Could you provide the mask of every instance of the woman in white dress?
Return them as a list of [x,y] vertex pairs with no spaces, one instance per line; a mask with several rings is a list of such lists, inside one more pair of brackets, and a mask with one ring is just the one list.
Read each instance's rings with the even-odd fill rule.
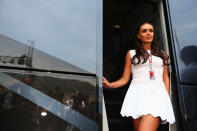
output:
[[174,115],[170,99],[170,85],[168,73],[168,67],[167,56],[165,52],[159,49],[154,39],[154,26],[150,23],[146,22],[139,26],[136,37],[136,50],[132,50],[128,51],[125,57],[125,61],[124,70],[122,76],[119,80],[113,82],[109,82],[106,78],[103,77],[103,86],[106,88],[118,88],[123,86],[127,84],[132,74],[132,80],[123,102],[122,108],[120,112],[122,116],[131,117],[135,130],[136,131],[156,131],[160,123],[163,124],[167,122],[171,124],[175,122]]

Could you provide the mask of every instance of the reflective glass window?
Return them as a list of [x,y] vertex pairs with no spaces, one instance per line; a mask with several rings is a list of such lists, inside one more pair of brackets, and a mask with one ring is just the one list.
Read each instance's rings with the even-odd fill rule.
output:
[[23,67],[32,68],[44,69],[49,70],[56,70],[76,72],[87,73],[96,73],[96,33],[97,11],[97,0],[87,0],[83,1],[77,0],[49,0],[33,0],[29,1],[23,0],[4,0],[0,2],[0,65],[5,66]]
[[[176,54],[178,61],[179,70],[182,78],[183,76],[184,78],[184,72],[186,72],[190,70],[191,72],[197,65],[197,39],[196,35],[197,31],[197,14],[196,16],[197,8],[197,1],[195,0],[169,0],[170,14],[171,16],[173,33],[175,44]],[[189,73],[190,74],[189,72],[187,74]]]
[[30,130],[34,131],[39,130],[44,130],[61,131],[65,130],[72,131],[77,131],[82,130],[86,131],[96,130],[98,129],[97,108],[97,95],[96,78],[89,76],[65,75],[56,74],[52,73],[45,73],[20,71],[11,71],[1,70],[0,73],[0,119],[1,125],[0,130],[7,130],[5,131],[18,130],[23,131]]

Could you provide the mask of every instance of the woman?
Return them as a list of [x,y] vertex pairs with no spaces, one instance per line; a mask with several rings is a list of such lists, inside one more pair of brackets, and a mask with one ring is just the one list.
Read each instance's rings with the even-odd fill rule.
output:
[[156,131],[160,123],[164,123],[169,122],[171,125],[175,121],[172,107],[170,99],[170,86],[168,72],[168,66],[167,57],[165,52],[159,49],[154,39],[154,28],[152,24],[146,22],[139,26],[137,31],[136,40],[135,45],[136,43],[136,50],[132,50],[128,51],[125,57],[125,61],[124,70],[121,78],[114,82],[110,82],[105,78],[103,76],[103,84],[105,88],[118,88],[123,86],[127,84],[130,78],[132,73],[133,78],[130,85],[124,100],[121,111],[122,116],[132,117],[134,127],[136,131]]

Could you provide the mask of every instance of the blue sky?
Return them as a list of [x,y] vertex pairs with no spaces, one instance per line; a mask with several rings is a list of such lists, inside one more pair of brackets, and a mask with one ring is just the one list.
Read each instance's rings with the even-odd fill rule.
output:
[[96,25],[97,9],[96,0],[0,0],[0,33],[21,42],[27,44],[27,40],[35,40],[35,47],[47,53],[79,67],[93,73],[97,72],[96,71]]

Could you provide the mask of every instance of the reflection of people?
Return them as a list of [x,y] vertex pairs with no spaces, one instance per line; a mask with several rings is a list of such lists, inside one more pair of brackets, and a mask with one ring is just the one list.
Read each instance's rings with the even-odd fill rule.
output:
[[181,57],[183,61],[186,65],[197,63],[197,46],[194,46],[190,45],[192,46],[187,46],[182,49],[181,52]]
[[197,71],[197,46],[189,45],[191,46],[185,46],[181,51],[181,58],[185,64],[186,66],[185,68],[181,69],[181,81],[185,83],[194,83],[192,84],[196,83]]
[[132,117],[133,123],[135,130],[146,131],[156,131],[160,123],[164,123],[168,122],[172,124],[175,121],[172,107],[169,95],[170,95],[170,88],[168,72],[168,65],[166,53],[158,48],[154,38],[154,28],[152,24],[145,22],[138,28],[135,40],[136,50],[131,50],[127,52],[125,59],[125,64],[123,73],[122,77],[118,80],[110,83],[107,79],[103,77],[103,83],[104,87],[109,88],[118,88],[123,86],[127,84],[130,78],[130,74],[132,73],[133,78],[130,85],[124,100],[121,110],[121,115],[123,116]]

